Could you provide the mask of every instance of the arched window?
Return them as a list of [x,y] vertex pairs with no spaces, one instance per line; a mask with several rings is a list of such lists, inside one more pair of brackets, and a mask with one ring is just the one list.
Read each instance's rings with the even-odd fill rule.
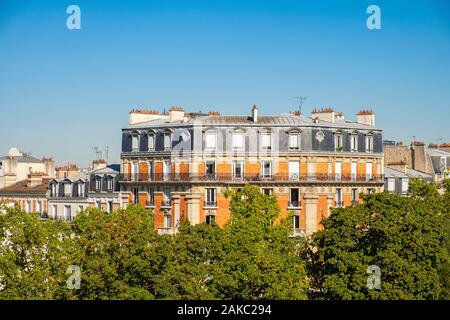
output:
[[136,130],[135,130],[131,133],[132,137],[132,152],[139,151],[139,140],[140,132]]
[[356,131],[352,131],[350,135],[350,148],[351,152],[357,152],[358,150],[358,132]]

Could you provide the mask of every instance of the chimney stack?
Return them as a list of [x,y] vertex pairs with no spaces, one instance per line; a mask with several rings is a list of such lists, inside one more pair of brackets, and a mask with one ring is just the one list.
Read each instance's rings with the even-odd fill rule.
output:
[[318,109],[314,109],[311,114],[313,119],[317,119],[321,121],[324,121],[334,123],[335,121],[335,112],[331,107],[327,107],[327,108]]
[[258,109],[256,105],[257,104],[254,104],[252,110],[252,119],[255,124],[257,121],[258,113]]
[[370,126],[375,126],[375,113],[371,110],[362,110],[357,113],[357,123]]
[[168,115],[162,114],[160,112],[152,110],[136,109],[134,109],[129,112],[130,114],[129,123],[130,125],[151,121],[158,119],[168,119],[169,117]]
[[173,122],[183,120],[184,116],[185,118],[185,113],[183,109],[184,108],[174,106],[170,108],[169,113],[170,122]]

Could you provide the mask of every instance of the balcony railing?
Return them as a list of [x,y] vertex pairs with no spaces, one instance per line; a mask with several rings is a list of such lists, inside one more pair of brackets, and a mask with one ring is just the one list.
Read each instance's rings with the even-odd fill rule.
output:
[[300,208],[301,206],[299,201],[289,201],[288,204],[288,208]]
[[217,201],[205,201],[204,203],[204,207],[207,208],[213,208],[217,207]]
[[165,199],[167,200],[163,200],[161,203],[161,207],[169,207],[171,206],[171,202],[170,199]]
[[156,174],[140,173],[142,174],[121,174],[119,177],[120,181],[125,182],[161,182],[165,181],[174,182],[180,181],[181,182],[206,182],[210,181],[225,182],[262,182],[266,181],[283,182],[358,182],[384,182],[384,175],[375,175],[369,174],[365,175],[347,174],[313,174],[303,175],[283,173],[279,173],[272,175],[250,174],[244,174],[236,175],[231,173],[199,174],[180,173]]

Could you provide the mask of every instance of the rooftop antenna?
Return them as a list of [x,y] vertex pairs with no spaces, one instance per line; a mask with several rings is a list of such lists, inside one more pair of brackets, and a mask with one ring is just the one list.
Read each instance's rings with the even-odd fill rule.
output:
[[439,145],[440,146],[443,139],[442,137],[438,137],[440,138],[436,138],[432,140],[436,141],[437,145],[437,149],[439,149]]
[[105,152],[106,156],[106,159],[105,159],[108,164],[109,152],[109,147],[107,144]]
[[102,156],[102,153],[97,146],[91,148],[93,149],[95,154],[96,160],[100,160]]
[[306,97],[302,96],[298,97],[294,97],[295,100],[296,98],[298,105],[300,115],[301,113],[302,115],[302,109],[303,103],[306,99]]

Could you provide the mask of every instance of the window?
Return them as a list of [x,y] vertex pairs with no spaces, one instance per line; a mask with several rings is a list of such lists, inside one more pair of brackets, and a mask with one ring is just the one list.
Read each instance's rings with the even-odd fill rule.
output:
[[171,228],[171,215],[167,212],[168,213],[164,213],[164,228],[168,229]]
[[335,150],[338,151],[342,151],[343,145],[343,137],[342,133],[339,132],[335,134]]
[[291,149],[296,150],[300,148],[300,139],[299,141],[300,136],[299,133],[295,132],[296,133],[293,132],[289,133],[289,149]]
[[232,140],[233,144],[233,148],[236,149],[243,149],[244,147],[244,138],[243,133],[239,132],[234,132],[233,135]]
[[300,229],[300,215],[296,214],[292,216],[293,220],[293,226],[294,230],[296,230]]
[[373,152],[373,136],[371,135],[367,135],[366,138],[366,152]]
[[171,134],[169,133],[165,133],[164,136],[164,150],[170,150],[171,148]]
[[78,190],[78,195],[79,197],[83,197],[84,195],[84,184],[80,182],[80,184],[79,182],[77,186]]
[[171,189],[167,187],[165,188],[164,189],[164,205],[169,206],[170,206],[170,197]]
[[68,221],[72,220],[71,213],[71,206],[69,205],[65,205],[64,208],[64,216],[65,220],[70,220]]
[[262,164],[262,177],[265,178],[270,178],[272,175],[272,168],[271,161],[263,161]]
[[101,187],[102,181],[101,177],[97,176],[95,178],[95,191],[101,191]]
[[96,202],[96,208],[100,210],[101,210],[101,202],[102,201],[98,200]]
[[205,136],[205,148],[208,149],[215,149],[216,147],[216,136],[214,132],[207,132]]
[[262,188],[262,193],[266,195],[272,195],[273,193],[273,189],[271,188]]
[[300,193],[298,188],[291,188],[290,190],[289,207],[293,207],[298,208],[300,207]]
[[371,163],[366,163],[366,174],[367,180],[372,180],[372,174],[373,164]]
[[261,145],[263,149],[270,149],[271,147],[271,135],[268,131],[267,133],[263,133],[261,137]]
[[352,188],[351,193],[351,200],[353,205],[357,204],[358,198],[358,192],[356,188]]
[[395,190],[395,178],[387,178],[387,191],[392,192],[396,191]]
[[52,184],[52,195],[53,197],[57,197],[58,195],[58,185],[59,184],[56,183]]
[[206,207],[216,207],[217,203],[216,202],[216,189],[214,188],[206,188],[205,192],[206,194],[205,208]]
[[164,180],[168,180],[170,179],[171,171],[171,164],[170,160],[164,160],[163,163],[163,170]]
[[151,187],[148,189],[149,199],[149,206],[154,206],[154,189],[155,188]]
[[133,181],[137,180],[139,176],[139,163],[137,162],[133,162],[131,165],[131,177]]
[[79,205],[78,208],[78,212],[82,212],[84,210],[83,205]]
[[114,180],[113,177],[108,177],[107,182],[107,187],[108,191],[113,191]]
[[354,181],[356,180],[357,174],[357,164],[356,162],[352,162],[351,165],[351,180]]
[[401,192],[404,194],[408,193],[409,185],[409,180],[406,178],[402,178],[401,181]]
[[72,195],[72,184],[70,183],[65,183],[64,186],[64,196],[69,197]]
[[113,212],[113,202],[114,201],[110,200],[108,202],[108,211],[109,213]]
[[206,168],[205,166],[206,174],[207,178],[211,179],[215,177],[215,161],[206,161]]
[[357,152],[358,150],[358,135],[355,133],[351,134],[350,136],[351,152]]
[[148,151],[152,151],[154,150],[155,142],[155,135],[151,133],[149,133],[148,136]]
[[343,192],[341,188],[337,188],[336,190],[335,199],[335,203],[336,207],[342,207],[343,205]]
[[234,161],[233,164],[233,178],[240,179],[244,178],[243,177],[243,161]]
[[300,162],[298,161],[289,161],[289,168],[288,166],[289,174],[289,180],[299,180],[300,172]]
[[41,213],[42,213],[42,203],[41,201],[37,201],[36,204],[36,212]]
[[31,203],[28,199],[25,203],[25,210],[28,214],[29,213],[31,212]]
[[207,214],[205,217],[205,223],[209,225],[214,224],[215,222],[215,215],[213,214]]
[[338,182],[339,181],[341,180],[342,164],[341,162],[335,162],[335,178]]
[[57,210],[57,205],[53,205],[52,209],[53,208],[52,212],[53,210],[53,218],[56,219],[57,217],[57,213],[58,215]]
[[138,195],[139,189],[137,188],[133,188],[133,200],[134,204],[137,204],[138,202]]
[[139,149],[139,136],[137,134],[133,134],[132,137],[132,151],[138,151]]

